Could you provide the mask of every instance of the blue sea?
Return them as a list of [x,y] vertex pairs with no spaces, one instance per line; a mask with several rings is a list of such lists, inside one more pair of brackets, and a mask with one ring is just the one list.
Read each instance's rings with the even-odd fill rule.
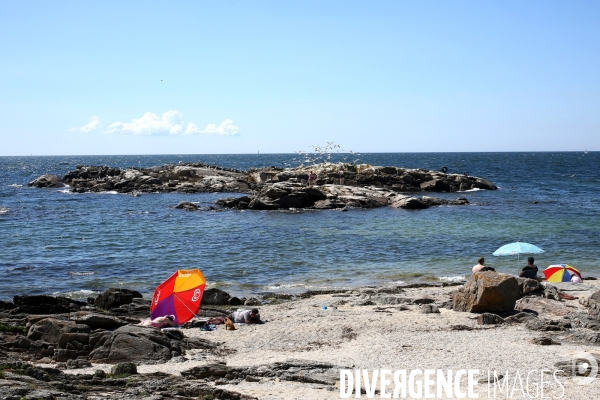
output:
[[40,189],[27,187],[27,183],[43,173],[63,175],[79,164],[121,167],[144,167],[183,162],[201,162],[239,169],[295,163],[296,154],[0,157],[0,299],[8,299],[17,294],[51,294],[85,298],[111,287],[126,287],[150,296],[156,286],[178,269],[200,268],[210,286],[222,288],[238,295],[253,295],[268,291],[298,292],[311,289],[399,284],[420,281],[452,281],[467,276],[480,255],[486,257],[486,263],[500,271],[516,274],[525,263],[525,256],[493,257],[492,253],[502,245],[517,241],[532,243],[544,249],[545,253],[536,255],[536,264],[543,269],[551,264],[566,263],[579,269],[584,276],[600,276],[600,152],[538,152],[534,153],[392,153],[360,154],[358,163],[438,170],[445,165],[451,173],[462,173],[490,179],[500,190],[439,194],[444,198],[466,197],[472,203],[467,206],[442,206],[424,210],[380,209],[337,211],[267,211],[233,210],[190,212],[172,208],[181,200],[192,201],[208,207],[225,194],[144,194],[138,197],[112,193],[74,194],[65,189]]

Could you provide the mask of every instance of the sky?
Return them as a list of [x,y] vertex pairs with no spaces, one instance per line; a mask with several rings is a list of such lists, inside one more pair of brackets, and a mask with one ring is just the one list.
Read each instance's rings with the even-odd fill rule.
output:
[[0,1],[0,156],[39,155],[289,153],[332,142],[358,152],[600,151],[600,2],[596,1],[257,1],[122,1]]

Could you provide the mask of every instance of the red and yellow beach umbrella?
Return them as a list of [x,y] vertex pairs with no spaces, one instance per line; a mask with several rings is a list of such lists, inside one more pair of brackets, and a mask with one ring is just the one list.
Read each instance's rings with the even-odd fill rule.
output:
[[566,264],[561,264],[557,265],[552,265],[545,269],[543,272],[548,282],[570,282],[573,275],[577,275],[578,277],[582,279],[582,277],[580,273],[577,269]]
[[202,296],[206,285],[206,281],[200,270],[196,269],[190,270],[178,270],[170,277],[157,287],[154,294],[150,310],[152,319],[163,316],[169,315],[173,315],[175,323],[182,324],[193,318],[197,313],[200,307]]

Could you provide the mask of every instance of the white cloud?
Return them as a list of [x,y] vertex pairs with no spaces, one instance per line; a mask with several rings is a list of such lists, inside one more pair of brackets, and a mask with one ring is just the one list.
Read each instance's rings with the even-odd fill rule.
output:
[[78,132],[87,133],[101,129],[100,128],[100,119],[96,116],[92,116],[87,124],[81,127],[77,127],[71,128],[68,130]]
[[152,112],[147,112],[140,118],[134,119],[130,122],[116,122],[108,126],[106,133],[111,134],[136,135],[180,135],[211,134],[227,136],[239,135],[240,129],[234,125],[232,119],[227,119],[218,126],[215,124],[208,124],[205,129],[200,129],[196,124],[189,122],[185,128],[181,113],[174,110],[166,112],[160,117]]
[[204,130],[199,129],[196,125],[190,122],[187,127],[184,133],[185,135],[200,134],[214,134],[224,136],[232,136],[239,135],[240,128],[233,124],[233,120],[227,119],[218,126],[215,124],[208,124]]
[[182,114],[177,111],[172,110],[164,113],[160,119],[157,115],[148,111],[140,118],[134,119],[130,122],[116,122],[108,126],[107,133],[111,134],[136,135],[178,135],[184,131],[182,119]]

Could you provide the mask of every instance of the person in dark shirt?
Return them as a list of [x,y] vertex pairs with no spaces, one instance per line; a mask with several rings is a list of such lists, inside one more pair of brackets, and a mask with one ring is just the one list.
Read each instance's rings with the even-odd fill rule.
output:
[[534,257],[528,257],[528,265],[523,268],[519,275],[521,277],[534,277],[536,276],[538,271],[538,267],[534,264]]

